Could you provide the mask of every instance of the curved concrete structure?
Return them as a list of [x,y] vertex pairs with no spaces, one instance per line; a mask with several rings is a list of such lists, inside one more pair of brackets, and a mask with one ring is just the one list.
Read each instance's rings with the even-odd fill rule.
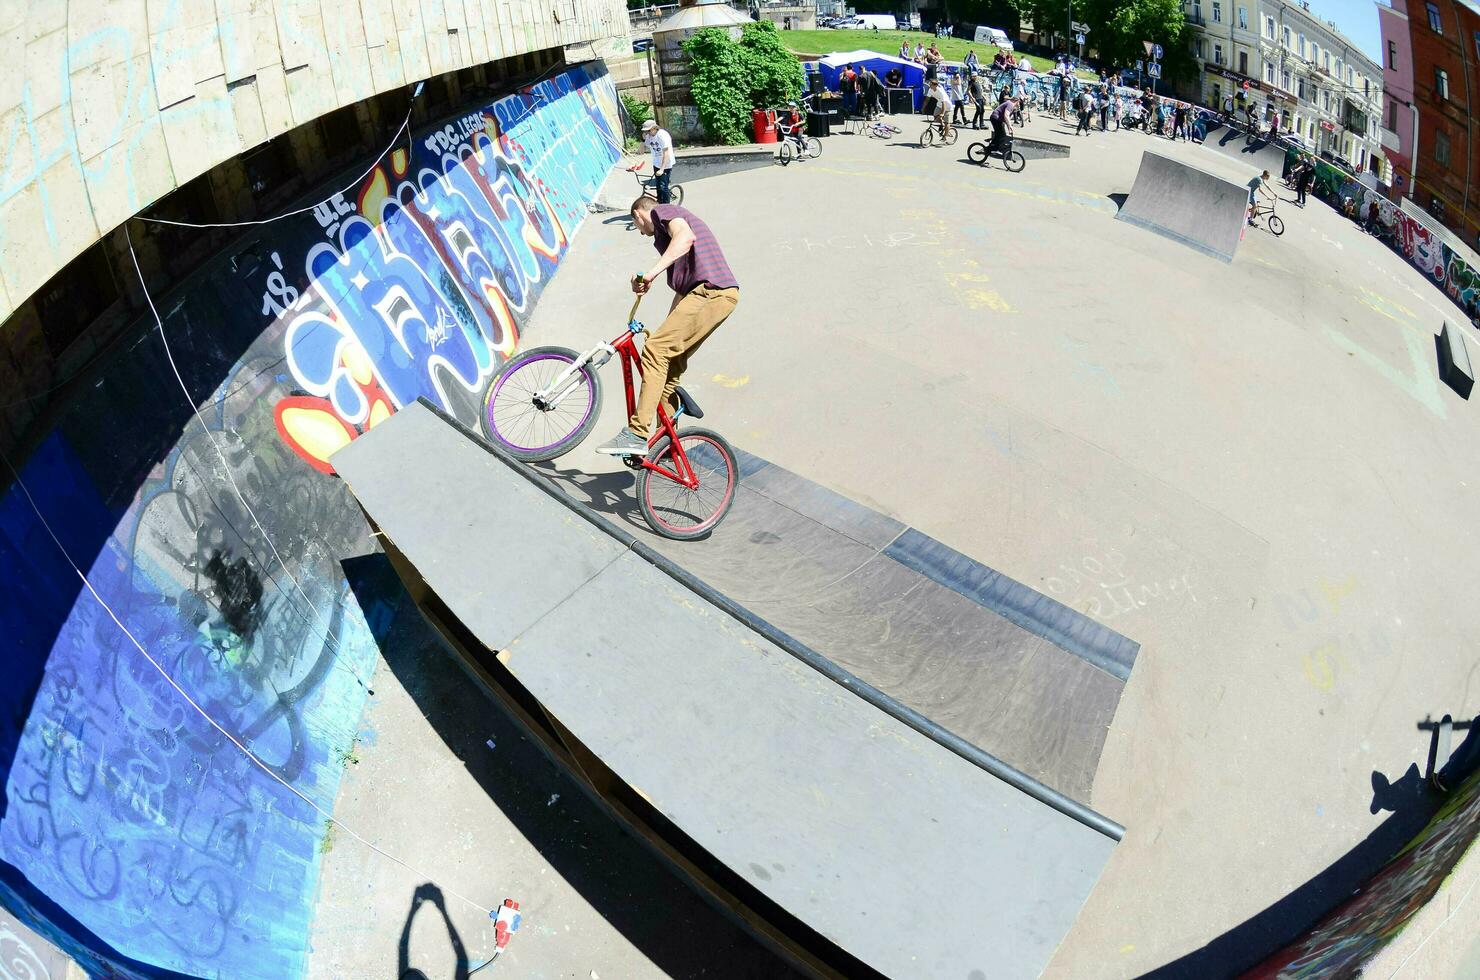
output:
[[398,3],[393,0],[226,0],[212,4],[54,0],[11,8],[16,21],[0,24],[0,58],[7,67],[0,91],[0,127],[8,136],[0,172],[0,318],[7,316],[70,260],[132,215],[216,166],[322,116],[418,82],[547,49],[616,37],[624,48],[628,25],[625,7],[605,0],[589,3]]

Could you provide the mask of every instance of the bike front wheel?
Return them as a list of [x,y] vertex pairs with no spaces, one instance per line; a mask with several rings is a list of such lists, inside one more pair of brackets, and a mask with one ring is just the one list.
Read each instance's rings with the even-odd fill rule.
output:
[[988,153],[986,144],[981,142],[975,142],[968,148],[967,155],[969,160],[976,164],[981,165],[987,163]]
[[1284,225],[1282,219],[1275,215],[1271,214],[1267,220],[1269,230],[1276,236],[1281,236],[1284,231]]
[[[635,489],[643,518],[658,535],[675,540],[693,540],[707,536],[720,522],[733,504],[739,480],[739,467],[734,451],[722,436],[708,429],[690,428],[677,433],[681,450],[698,480],[698,485],[694,490],[645,465],[639,472]],[[678,471],[672,440],[665,434],[652,446],[647,457],[647,463],[671,471]]]
[[793,160],[794,150],[790,141],[783,141],[778,150],[778,161],[783,167],[788,165]]
[[1011,172],[1021,172],[1025,166],[1025,159],[1022,154],[1016,151],[1011,151],[1003,155],[1003,162],[1006,169]]
[[935,136],[934,126],[925,129],[920,138],[920,147],[929,147],[933,145]]
[[821,157],[822,149],[822,145],[817,137],[808,137],[806,141],[806,152],[808,156],[815,158]]
[[555,392],[549,389],[581,356],[575,351],[561,347],[545,347],[526,350],[507,361],[494,376],[485,394],[480,423],[487,438],[516,458],[530,463],[555,459],[577,446],[594,428],[599,413],[600,397],[599,377],[589,364],[579,367]]

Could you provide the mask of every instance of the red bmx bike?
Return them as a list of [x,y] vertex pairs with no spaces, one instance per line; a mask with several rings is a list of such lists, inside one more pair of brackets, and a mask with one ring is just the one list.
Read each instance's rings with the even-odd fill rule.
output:
[[[641,295],[633,303],[627,326],[618,337],[582,353],[563,347],[548,346],[526,350],[507,361],[491,381],[483,402],[482,426],[489,439],[520,460],[535,462],[553,460],[578,446],[595,427],[601,404],[598,370],[615,355],[621,362],[628,416],[635,411],[634,373],[640,374],[637,336],[648,332],[635,318]],[[629,455],[620,458],[636,472],[636,495],[644,519],[657,534],[676,540],[692,540],[706,536],[719,524],[733,503],[740,472],[733,449],[720,434],[701,428],[676,429],[679,417],[703,418],[703,410],[681,386],[675,390],[680,407],[672,415],[662,403],[657,409],[657,423],[645,456]]]

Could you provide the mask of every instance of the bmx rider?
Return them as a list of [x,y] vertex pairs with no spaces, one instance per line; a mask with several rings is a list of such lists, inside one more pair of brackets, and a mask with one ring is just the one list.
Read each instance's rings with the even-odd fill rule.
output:
[[642,381],[636,409],[629,422],[612,440],[598,447],[598,452],[617,456],[646,455],[651,428],[660,400],[674,412],[677,407],[675,392],[690,357],[704,341],[733,311],[738,303],[739,288],[720,247],[706,223],[683,207],[658,203],[645,195],[634,202],[630,212],[639,233],[652,238],[660,257],[644,275],[632,278],[631,287],[635,294],[646,294],[655,278],[664,272],[675,295],[668,316],[643,346],[641,355]]

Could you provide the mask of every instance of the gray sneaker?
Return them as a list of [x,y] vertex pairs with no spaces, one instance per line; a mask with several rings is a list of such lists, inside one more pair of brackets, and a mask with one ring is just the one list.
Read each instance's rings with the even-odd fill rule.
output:
[[630,428],[624,427],[612,440],[599,446],[596,451],[600,453],[618,456],[639,455],[645,456],[648,449],[647,441],[633,433]]

